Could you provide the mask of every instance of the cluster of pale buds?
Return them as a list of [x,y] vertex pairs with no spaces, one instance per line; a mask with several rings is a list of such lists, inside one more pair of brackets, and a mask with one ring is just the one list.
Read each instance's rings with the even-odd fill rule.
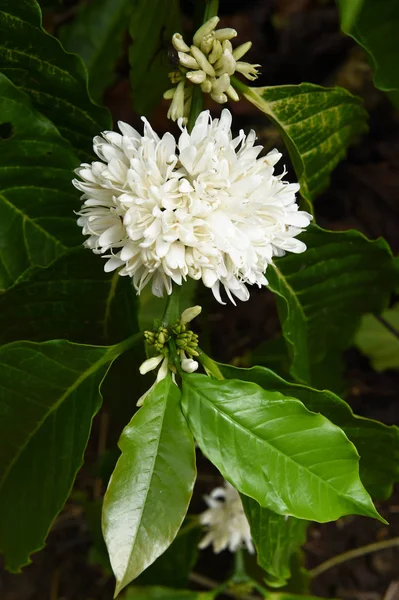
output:
[[149,345],[154,347],[158,354],[144,361],[139,368],[140,373],[143,375],[159,367],[156,379],[154,383],[140,398],[137,403],[137,406],[142,406],[146,397],[155,386],[160,381],[166,377],[169,370],[172,372],[172,377],[175,382],[176,367],[170,360],[170,355],[168,344],[172,336],[175,340],[175,343],[180,362],[181,369],[187,373],[192,373],[198,369],[199,363],[192,358],[198,356],[198,336],[193,332],[187,328],[187,324],[201,313],[202,306],[195,306],[187,309],[182,313],[179,321],[171,327],[170,332],[166,327],[160,326],[154,331],[144,331],[144,338]]
[[164,93],[164,98],[172,100],[167,117],[175,121],[182,117],[184,124],[188,118],[192,98],[193,84],[200,85],[202,92],[210,94],[213,100],[221,104],[226,103],[229,98],[234,101],[239,101],[239,96],[231,84],[231,76],[236,72],[240,73],[250,80],[254,80],[258,74],[257,68],[261,65],[254,65],[240,60],[252,46],[252,42],[247,42],[234,49],[230,40],[237,36],[237,31],[231,28],[215,29],[219,22],[219,17],[215,16],[202,25],[194,35],[192,45],[188,47],[181,34],[175,33],[172,38],[172,43],[178,54],[179,69],[170,73],[170,80],[178,85]]

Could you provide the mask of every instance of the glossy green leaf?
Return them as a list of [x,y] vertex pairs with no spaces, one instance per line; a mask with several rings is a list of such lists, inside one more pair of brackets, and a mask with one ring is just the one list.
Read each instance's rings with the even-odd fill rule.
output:
[[194,528],[188,519],[182,526],[175,539],[166,551],[136,579],[134,585],[142,586],[149,585],[164,586],[176,588],[185,588],[189,582],[189,575],[197,560],[199,551],[198,544],[203,534],[203,530],[199,524]]
[[266,583],[272,587],[281,587],[285,585],[291,574],[290,565],[292,555],[296,553],[306,541],[307,521],[283,516],[261,506],[252,498],[242,495],[241,497],[244,509],[250,525],[252,539],[256,548],[258,564],[267,572]]
[[67,252],[46,269],[38,268],[32,269],[20,279],[19,283],[0,295],[0,343],[5,343],[20,339],[27,339],[35,341],[64,338],[74,342],[96,344],[115,343],[136,332],[138,328],[135,312],[137,303],[137,297],[130,279],[114,274],[104,274],[103,261],[90,251],[81,247]]
[[46,266],[62,254],[68,246],[79,244],[82,237],[76,224],[76,217],[73,212],[79,205],[78,195],[71,184],[74,169],[79,162],[68,142],[61,137],[55,127],[32,107],[29,97],[0,73],[0,121],[2,129],[0,142],[0,290],[10,287],[25,271],[34,266]]
[[136,0],[132,14],[129,31],[132,41],[129,52],[129,59],[131,68],[130,73],[133,106],[138,114],[148,114],[161,99],[163,94],[171,85],[167,74],[175,69],[170,63],[168,57],[168,51],[172,36],[176,32],[181,31],[179,4],[178,0],[170,0],[166,2],[162,0]]
[[356,335],[355,342],[360,351],[369,358],[372,366],[376,371],[381,372],[390,369],[399,369],[399,302],[391,308],[384,311],[379,318],[371,314],[365,315],[362,318],[359,329]]
[[[399,76],[398,69],[399,51],[397,41],[397,33],[399,26],[399,5],[397,0],[363,0],[361,7],[354,11],[354,0],[338,0],[341,17],[341,25],[344,32],[349,35],[368,52],[374,69],[374,81],[377,88],[386,91],[399,90]],[[356,4],[360,4],[360,0],[357,0]]]
[[330,184],[330,174],[345,155],[348,147],[367,129],[367,115],[360,98],[354,96],[342,88],[325,88],[307,83],[297,85],[287,85],[274,87],[252,88],[238,84],[237,88],[241,90],[246,98],[269,117],[279,130],[286,144],[301,187],[301,195],[310,203]]
[[17,342],[0,347],[0,552],[4,553],[7,568],[14,570],[27,563],[32,552],[41,548],[53,520],[64,504],[70,492],[75,476],[83,461],[83,455],[90,432],[92,419],[102,403],[98,388],[112,361],[122,352],[136,342],[134,337],[126,342],[110,347],[81,346],[64,341],[52,341],[40,344],[29,342]]
[[[363,5],[367,0],[343,0],[341,7],[341,13],[342,27],[344,31],[350,28],[354,25],[361,10]],[[342,0],[338,0],[338,4],[340,5]]]
[[354,447],[348,440],[343,432],[321,415],[309,412],[301,402],[294,397],[285,397],[281,393],[268,391],[255,384],[237,380],[216,381],[204,375],[192,374],[183,376],[182,407],[192,432],[202,451],[215,465],[224,477],[240,492],[258,501],[260,505],[283,515],[322,522],[334,520],[346,514],[359,514],[378,517],[370,498],[359,478],[358,456]]
[[395,274],[390,249],[384,240],[369,241],[358,231],[332,232],[312,226],[300,237],[309,247],[303,254],[290,254],[275,260],[273,267],[268,268],[266,275],[269,281],[269,286],[278,296],[278,306],[283,333],[292,354],[291,373],[297,380],[319,388],[328,388],[339,392],[343,387],[342,374],[343,370],[342,353],[351,344],[362,314],[369,312],[379,312],[387,305]]
[[308,410],[322,414],[335,424],[341,428],[356,447],[360,455],[360,474],[362,482],[372,497],[376,499],[387,499],[392,493],[393,484],[399,481],[399,429],[395,426],[387,426],[379,422],[354,415],[349,405],[333,393],[327,390],[321,391],[302,385],[288,382],[266,368],[256,367],[249,369],[241,369],[228,365],[218,364],[223,376],[229,379],[239,379],[256,383],[266,390],[272,392],[278,392],[289,398],[297,398],[305,405]]
[[40,8],[36,0],[0,0],[0,71],[10,78],[13,83],[28,93],[34,106],[55,125],[61,134],[72,143],[78,153],[86,153],[92,157],[92,138],[102,130],[110,128],[111,124],[108,111],[93,104],[87,92],[87,72],[81,59],[64,51],[59,41],[44,31],[41,25],[41,15]]
[[111,479],[104,499],[103,514],[103,530],[116,580],[116,594],[136,577],[171,545],[182,523],[188,508],[196,475],[194,442],[180,409],[180,391],[169,376],[155,386],[146,399],[143,406],[135,415],[123,432],[119,444],[122,453]]
[[85,63],[88,72],[89,82],[89,88],[92,96],[96,101],[100,101],[106,89],[114,83],[116,76],[115,69],[123,51],[123,43],[127,32],[130,15],[134,5],[130,0],[97,0],[94,2],[86,3],[80,6],[80,9],[72,21],[60,29],[59,36],[64,47],[67,51],[79,54]]
[[136,586],[128,588],[126,595],[124,596],[124,600],[213,600],[216,595],[212,592],[202,592],[186,590],[174,589],[166,587],[137,587]]

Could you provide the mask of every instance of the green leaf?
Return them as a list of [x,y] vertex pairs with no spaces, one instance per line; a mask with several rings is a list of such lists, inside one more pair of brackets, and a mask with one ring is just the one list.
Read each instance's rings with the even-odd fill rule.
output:
[[102,130],[109,129],[111,125],[108,111],[93,104],[87,91],[87,72],[81,59],[64,51],[59,41],[44,31],[41,25],[41,10],[36,0],[0,0],[0,71],[9,77],[13,83],[28,93],[34,106],[56,126],[61,134],[72,143],[79,155],[92,157],[92,138]]
[[174,540],[167,550],[135,580],[135,585],[141,586],[150,585],[164,586],[178,588],[183,588],[187,586],[190,573],[196,562],[198,557],[198,544],[203,533],[202,528],[198,525],[194,528],[188,520],[187,524],[183,523],[182,527]]
[[354,415],[349,405],[333,393],[327,390],[319,391],[303,385],[288,382],[266,368],[256,367],[249,369],[241,369],[228,365],[218,364],[223,376],[229,379],[239,379],[256,383],[266,390],[272,392],[278,392],[289,398],[297,398],[305,405],[308,410],[322,414],[335,424],[341,428],[356,447],[360,455],[360,474],[362,482],[372,497],[376,499],[388,499],[392,492],[393,484],[399,481],[399,429],[395,426],[387,426],[379,422]]
[[259,505],[255,500],[243,495],[241,497],[244,509],[250,525],[252,539],[256,547],[258,564],[269,574],[265,580],[267,584],[273,587],[281,587],[285,585],[291,574],[290,565],[292,555],[296,553],[306,541],[307,521],[290,517],[285,517]]
[[[355,12],[354,0],[338,0],[341,16],[341,22],[342,30],[351,37],[368,52],[374,71],[374,82],[377,88],[386,91],[399,90],[399,75],[397,67],[399,56],[397,40],[397,33],[399,26],[399,5],[397,0],[364,0]],[[360,0],[356,2],[360,5]]]
[[[256,500],[260,505],[281,514],[321,522],[331,521],[348,514],[359,514],[378,517],[370,498],[359,479],[358,454],[341,429],[331,423],[322,415],[309,412],[298,399],[285,397],[278,392],[267,391],[255,384],[237,380],[215,381],[204,375],[192,374],[183,376],[182,407],[192,432],[202,451],[215,465],[224,477],[240,492]],[[331,448],[335,450],[332,458]]]
[[202,592],[186,590],[175,589],[164,587],[135,587],[129,587],[123,600],[213,600],[215,596],[214,592]]
[[345,155],[348,147],[367,129],[367,114],[363,107],[362,100],[342,88],[326,88],[307,83],[297,85],[287,85],[274,87],[250,88],[241,84],[237,85],[247,99],[268,116],[280,132],[287,146],[301,189],[301,195],[310,203],[329,185],[331,172]]
[[68,246],[81,243],[81,237],[73,210],[78,208],[78,197],[71,184],[74,169],[79,162],[68,142],[61,137],[55,127],[32,107],[29,97],[10,82],[4,75],[0,74],[0,120],[3,134],[0,139],[0,290],[9,287],[27,270],[33,266],[46,266],[62,254]]
[[180,391],[169,376],[155,386],[146,398],[143,406],[135,415],[123,432],[119,443],[122,453],[111,479],[104,499],[103,514],[103,531],[116,581],[116,594],[136,577],[170,546],[180,527],[187,511],[196,475],[194,442],[180,409]]
[[174,33],[181,31],[179,0],[170,0],[166,2],[162,0],[136,0],[130,23],[129,31],[133,41],[129,51],[131,89],[134,109],[140,114],[148,114],[161,99],[164,91],[172,87],[167,74],[175,69],[168,61],[168,46]]
[[116,76],[115,69],[123,51],[123,43],[127,32],[130,15],[133,7],[131,0],[98,0],[81,5],[79,11],[72,22],[62,27],[59,33],[60,40],[67,51],[79,54],[85,63],[89,78],[89,87],[92,97],[97,101],[101,101],[105,90],[114,83]]
[[71,250],[45,269],[39,268],[32,269],[14,286],[0,296],[0,343],[5,343],[20,339],[28,339],[34,341],[63,338],[74,342],[96,344],[115,343],[136,332],[138,328],[135,312],[137,300],[130,278],[121,277],[117,274],[105,274],[103,267],[103,261],[91,252],[83,247]]
[[292,353],[291,375],[299,381],[320,388],[328,388],[339,392],[343,387],[342,375],[343,369],[342,352],[351,345],[362,314],[369,312],[379,312],[387,305],[395,274],[390,249],[384,240],[369,241],[358,231],[332,232],[311,225],[301,237],[309,249],[300,255],[291,254],[275,260],[274,265],[266,271],[270,289],[278,295],[278,306],[283,333]]
[[366,0],[351,0],[347,1],[343,0],[338,0],[339,6],[342,2],[341,11],[342,28],[345,32],[345,30],[350,29],[355,23],[362,8],[362,7]]
[[360,351],[369,358],[372,366],[376,371],[381,372],[390,369],[399,369],[399,302],[391,308],[386,310],[381,314],[381,319],[371,314],[365,315],[362,318],[359,329],[356,335],[355,342]]
[[63,341],[52,341],[40,344],[29,342],[17,342],[0,347],[0,552],[4,553],[7,568],[15,571],[28,562],[31,553],[41,548],[52,522],[63,506],[69,494],[77,472],[83,461],[83,455],[90,432],[92,419],[100,407],[101,401],[99,387],[112,361],[137,340],[133,337],[120,345],[109,347],[82,346]]

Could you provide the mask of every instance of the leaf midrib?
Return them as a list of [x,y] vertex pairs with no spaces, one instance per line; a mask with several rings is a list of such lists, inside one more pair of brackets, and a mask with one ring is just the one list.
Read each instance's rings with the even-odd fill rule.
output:
[[165,391],[165,395],[163,399],[163,409],[162,418],[156,445],[156,451],[154,454],[151,466],[150,475],[147,488],[145,493],[145,497],[140,512],[140,519],[129,554],[123,577],[120,583],[124,583],[135,549],[145,510],[148,496],[150,491],[151,485],[154,475],[154,471],[158,456],[158,451],[163,431],[163,426],[167,407],[169,391],[170,391],[171,381],[170,376],[168,376],[168,386]]

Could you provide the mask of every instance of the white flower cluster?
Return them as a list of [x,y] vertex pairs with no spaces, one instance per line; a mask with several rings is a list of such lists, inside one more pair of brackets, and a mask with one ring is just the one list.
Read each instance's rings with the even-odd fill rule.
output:
[[247,42],[234,49],[230,40],[237,36],[237,30],[230,28],[216,29],[220,19],[215,16],[202,25],[194,35],[192,45],[188,46],[180,33],[174,33],[172,43],[178,54],[179,70],[170,73],[170,80],[178,85],[164,93],[164,98],[172,100],[168,113],[168,117],[175,121],[182,117],[185,124],[189,114],[192,97],[193,84],[199,84],[203,93],[209,93],[213,100],[222,104],[227,102],[229,98],[234,101],[239,101],[239,96],[231,84],[231,77],[236,72],[243,74],[247,79],[254,80],[258,74],[257,68],[261,65],[254,65],[240,60],[252,46],[252,42]]
[[157,296],[172,292],[172,282],[179,285],[189,277],[204,282],[221,304],[220,285],[233,303],[233,295],[243,301],[250,297],[246,284],[262,286],[268,284],[264,273],[274,256],[282,256],[287,251],[299,253],[306,249],[305,244],[295,238],[310,222],[312,215],[299,210],[295,199],[300,184],[284,182],[285,172],[275,176],[274,167],[282,155],[276,149],[259,158],[263,147],[255,145],[256,136],[253,130],[246,136],[242,130],[236,138],[231,137],[231,113],[224,109],[220,119],[212,119],[208,110],[199,115],[191,134],[180,124],[182,132],[177,142],[169,132],[160,138],[144,118],[144,136],[127,124],[119,122],[120,134],[108,130],[94,140],[94,150],[100,160],[89,164],[83,164],[75,171],[79,177],[72,182],[82,193],[83,208],[78,212],[78,224],[87,238],[85,246],[107,258],[104,271],[119,270],[120,275],[131,277],[138,294],[151,279],[153,293]]
[[216,488],[204,498],[209,508],[200,515],[200,522],[208,528],[208,531],[198,546],[202,549],[212,544],[214,552],[218,553],[228,548],[232,553],[245,546],[250,553],[255,552],[251,536],[249,524],[245,514],[239,494],[232,485],[225,481],[223,487]]

